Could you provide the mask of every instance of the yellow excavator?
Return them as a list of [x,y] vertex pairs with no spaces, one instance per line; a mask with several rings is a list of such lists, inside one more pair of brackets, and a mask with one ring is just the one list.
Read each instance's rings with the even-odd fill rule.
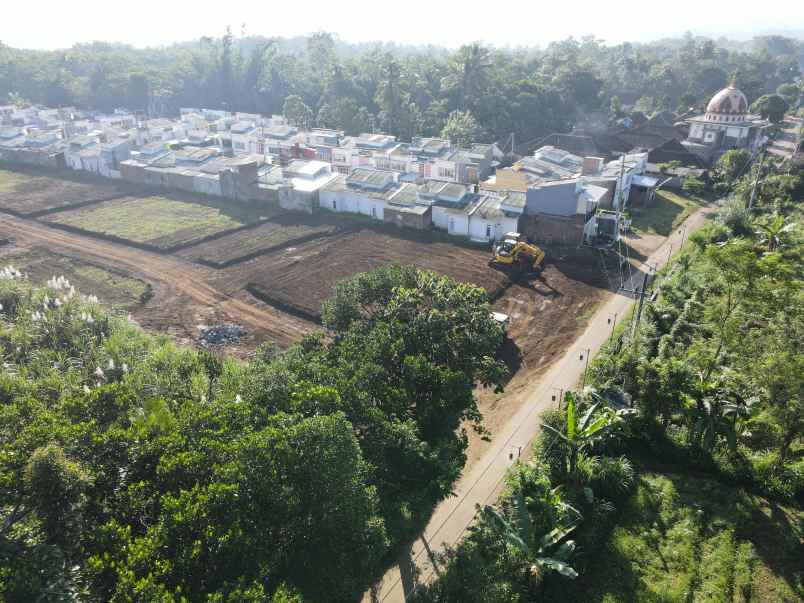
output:
[[497,265],[503,267],[513,267],[525,272],[533,272],[538,270],[541,266],[545,257],[545,252],[537,246],[527,243],[519,233],[515,232],[508,232],[505,236],[502,241],[493,247],[493,258],[489,261],[493,265]]

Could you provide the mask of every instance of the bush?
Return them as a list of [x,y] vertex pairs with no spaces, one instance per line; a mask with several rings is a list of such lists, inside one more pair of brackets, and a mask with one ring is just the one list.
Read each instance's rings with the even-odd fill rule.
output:
[[700,197],[706,193],[706,184],[699,178],[693,176],[689,176],[684,179],[682,186],[683,191],[693,196]]

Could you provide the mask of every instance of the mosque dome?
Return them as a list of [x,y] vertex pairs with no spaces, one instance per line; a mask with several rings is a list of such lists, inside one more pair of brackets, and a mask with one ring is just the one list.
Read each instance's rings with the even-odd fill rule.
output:
[[733,81],[729,86],[721,90],[716,94],[712,98],[707,105],[705,118],[707,121],[724,122],[742,121],[748,112],[748,102],[744,93],[737,88]]

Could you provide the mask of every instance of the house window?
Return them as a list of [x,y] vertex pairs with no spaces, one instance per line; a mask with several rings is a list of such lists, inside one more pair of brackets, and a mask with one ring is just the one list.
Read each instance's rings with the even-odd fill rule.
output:
[[451,232],[453,232],[455,228],[454,218],[450,218],[449,221],[448,231]]
[[486,238],[491,238],[491,225],[486,224]]
[[337,204],[336,200],[333,200],[332,205],[333,210],[336,210],[337,212]]
[[454,179],[455,175],[455,171],[454,168],[439,167],[438,174],[439,172],[439,177],[443,178],[447,178]]
[[374,206],[372,206],[371,211],[371,216],[376,219],[377,217],[376,207]]

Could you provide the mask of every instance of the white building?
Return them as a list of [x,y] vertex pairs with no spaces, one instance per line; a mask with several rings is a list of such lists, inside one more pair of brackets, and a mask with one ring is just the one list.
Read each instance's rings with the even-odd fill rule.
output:
[[749,106],[747,96],[737,88],[733,80],[730,85],[714,95],[707,105],[705,114],[693,117],[685,120],[689,127],[689,133],[684,145],[689,150],[709,162],[713,162],[727,150],[744,148],[751,151],[764,142],[764,132],[769,126],[769,122],[758,116],[749,114]]

